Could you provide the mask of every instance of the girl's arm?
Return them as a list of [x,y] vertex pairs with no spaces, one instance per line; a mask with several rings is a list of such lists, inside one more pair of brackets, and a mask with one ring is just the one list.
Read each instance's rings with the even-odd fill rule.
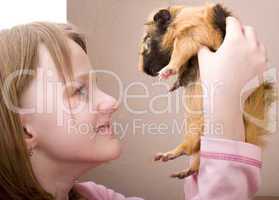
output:
[[243,27],[239,21],[234,18],[230,17],[227,20],[227,27],[225,40],[216,53],[211,52],[208,48],[201,49],[198,54],[200,70],[200,75],[207,97],[203,99],[205,114],[204,112],[205,125],[210,128],[204,132],[205,136],[201,138],[201,158],[199,174],[188,177],[185,181],[185,199],[190,200],[246,200],[251,199],[258,189],[260,184],[261,150],[256,146],[244,142],[245,140],[245,133],[242,109],[245,99],[250,95],[240,96],[241,92],[247,82],[263,72],[266,68],[266,53],[262,44],[258,42],[256,35],[252,27],[245,26]]

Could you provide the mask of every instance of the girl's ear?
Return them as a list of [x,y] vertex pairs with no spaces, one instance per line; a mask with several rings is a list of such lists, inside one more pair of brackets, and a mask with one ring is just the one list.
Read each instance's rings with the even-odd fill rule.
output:
[[24,136],[23,136],[26,143],[27,147],[29,150],[34,149],[37,145],[37,134],[30,123],[24,118],[26,117],[21,116],[21,121],[24,132]]

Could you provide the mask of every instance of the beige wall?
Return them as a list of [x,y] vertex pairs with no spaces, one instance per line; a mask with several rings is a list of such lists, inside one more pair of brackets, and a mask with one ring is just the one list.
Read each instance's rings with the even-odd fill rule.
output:
[[[153,156],[156,152],[169,150],[180,142],[182,135],[176,131],[172,132],[171,128],[175,119],[181,125],[183,118],[183,109],[176,111],[175,95],[171,95],[171,102],[172,113],[154,114],[150,112],[144,114],[131,114],[123,104],[120,111],[115,115],[115,121],[127,127],[123,141],[123,153],[120,159],[100,167],[85,176],[83,180],[93,180],[128,195],[142,196],[146,199],[161,199],[165,200],[176,199],[183,199],[183,181],[174,180],[167,177],[170,173],[186,167],[187,161],[186,157],[164,164],[156,164],[151,161]],[[154,95],[166,94],[166,87],[151,86],[159,80],[152,79],[142,74],[137,71],[137,60],[138,42],[141,36],[144,21],[148,13],[154,8],[165,6],[170,2],[166,0],[98,0],[68,0],[68,20],[77,25],[87,34],[89,42],[89,54],[95,68],[110,70],[118,74],[124,84],[124,90],[132,81],[138,81],[147,84],[150,94],[149,98],[127,101],[132,109],[145,109]],[[235,12],[245,23],[255,26],[261,39],[267,45],[270,61],[270,66],[278,66],[279,38],[279,1],[275,0],[262,1],[258,0],[224,0],[225,5]],[[279,196],[279,158],[278,154],[279,144],[279,135],[276,131],[270,138],[270,142],[264,154],[263,183],[259,195]],[[154,130],[148,130],[144,127],[133,129],[133,124],[137,118],[142,123],[153,123],[158,125],[164,123],[169,126],[169,130],[163,132],[169,134],[159,134]],[[114,80],[102,75],[100,85],[105,91],[117,97],[119,91]],[[171,4],[180,3],[195,5],[205,2],[201,0],[185,0],[183,1],[171,1]],[[144,90],[139,85],[129,89],[129,94],[143,94]],[[167,105],[167,98],[156,101],[156,105],[161,108]],[[121,133],[117,128],[117,134]]]

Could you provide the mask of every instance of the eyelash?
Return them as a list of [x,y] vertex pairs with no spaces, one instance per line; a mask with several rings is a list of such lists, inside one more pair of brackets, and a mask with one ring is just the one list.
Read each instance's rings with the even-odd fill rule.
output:
[[74,95],[81,95],[81,92],[84,88],[85,90],[85,85],[81,85],[80,87],[75,90]]
[[[84,84],[83,84],[80,86],[74,91],[73,96],[77,95],[81,95],[81,91],[84,89],[86,89],[86,85]],[[98,81],[96,77],[96,85]],[[88,94],[88,91],[87,92]]]

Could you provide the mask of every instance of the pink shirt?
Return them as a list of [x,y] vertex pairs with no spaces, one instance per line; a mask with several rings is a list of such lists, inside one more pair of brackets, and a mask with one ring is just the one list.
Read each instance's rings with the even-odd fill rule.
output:
[[[199,174],[186,178],[184,186],[185,200],[245,200],[252,199],[254,194],[257,192],[260,183],[261,155],[261,149],[254,145],[237,141],[221,139],[217,139],[202,137],[201,142],[201,160]],[[75,187],[79,192],[90,200],[143,200],[142,198],[134,197],[126,197],[119,193],[107,188],[102,185],[95,184],[94,182],[85,182],[81,183],[77,183]]]

